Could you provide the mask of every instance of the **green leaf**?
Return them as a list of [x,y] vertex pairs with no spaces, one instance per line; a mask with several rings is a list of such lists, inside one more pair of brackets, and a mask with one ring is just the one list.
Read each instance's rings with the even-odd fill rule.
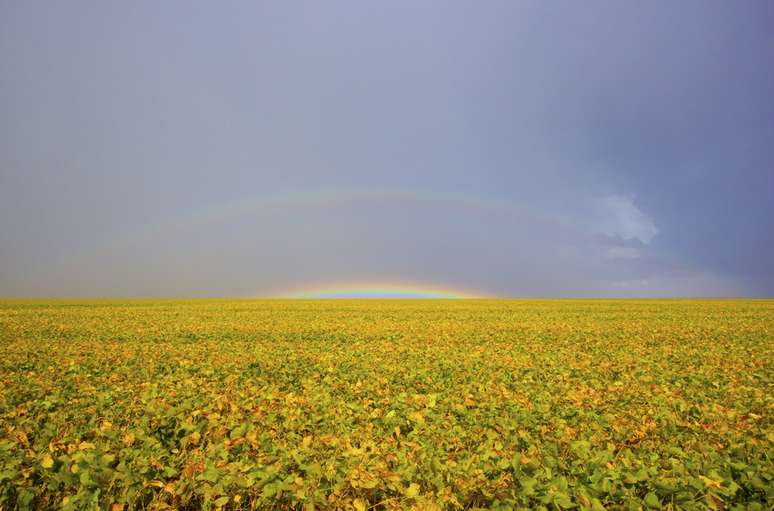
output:
[[567,494],[561,493],[554,494],[552,499],[553,503],[564,509],[568,509],[576,507],[576,504],[574,504]]
[[208,467],[203,473],[199,475],[196,479],[206,481],[212,483],[216,483],[220,477],[220,473],[217,469],[213,467]]
[[652,509],[661,509],[661,504],[657,496],[654,492],[650,492],[645,496],[644,501],[647,506]]

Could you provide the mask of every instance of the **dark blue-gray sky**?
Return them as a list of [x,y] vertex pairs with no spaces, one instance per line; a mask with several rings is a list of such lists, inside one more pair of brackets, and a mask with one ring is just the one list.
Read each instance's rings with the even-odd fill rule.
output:
[[765,1],[552,2],[0,2],[0,295],[261,295],[320,282],[415,281],[509,296],[632,296],[773,295],[774,286],[774,3]]

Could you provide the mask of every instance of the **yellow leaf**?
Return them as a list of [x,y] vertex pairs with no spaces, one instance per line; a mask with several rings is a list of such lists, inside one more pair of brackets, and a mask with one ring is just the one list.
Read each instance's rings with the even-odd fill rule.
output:
[[716,481],[701,475],[697,477],[702,480],[708,488],[709,487],[721,488],[721,482]]
[[378,485],[378,481],[370,476],[366,475],[367,476],[359,481],[359,486],[362,488],[368,489],[372,489],[376,487]]
[[87,450],[96,448],[94,443],[84,441],[79,444],[79,447],[78,445],[79,450]]
[[360,498],[356,498],[353,503],[354,506],[357,511],[366,511],[367,507],[367,506],[366,502],[362,499]]
[[392,472],[388,472],[383,474],[383,477],[389,481],[394,482],[398,482],[402,479],[401,478],[400,474]]
[[407,489],[405,493],[405,495],[409,498],[414,498],[419,495],[419,491],[420,489],[419,485],[415,483],[411,483]]
[[48,454],[46,454],[41,461],[41,466],[44,468],[49,469],[47,468],[52,468],[54,464],[54,461],[52,457]]
[[411,412],[408,416],[416,422],[420,424],[424,424],[425,423],[425,419],[422,413],[417,411],[415,412]]
[[118,503],[113,503],[110,508],[110,511],[123,511],[124,507],[124,504]]
[[19,443],[25,446],[29,444],[28,436],[27,436],[26,432],[25,432],[21,430],[16,430],[15,435]]

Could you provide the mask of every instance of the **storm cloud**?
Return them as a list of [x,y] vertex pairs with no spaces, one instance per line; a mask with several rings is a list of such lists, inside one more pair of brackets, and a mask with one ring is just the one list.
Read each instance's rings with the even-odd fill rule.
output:
[[269,296],[320,282],[411,281],[475,290],[494,296],[771,296],[774,292],[774,36],[771,2],[569,2],[522,2],[257,3],[137,2],[4,3],[0,14],[0,296]]

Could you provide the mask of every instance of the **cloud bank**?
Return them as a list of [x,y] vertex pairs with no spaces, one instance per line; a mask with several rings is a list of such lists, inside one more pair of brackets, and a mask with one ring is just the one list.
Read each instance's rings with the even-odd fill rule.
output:
[[[519,2],[421,4],[399,1],[380,5],[237,2],[224,7],[202,2],[69,3],[65,5],[7,4],[0,6],[0,287],[0,295],[260,296],[321,281],[394,280],[485,290],[500,296],[769,296],[774,294],[774,151],[774,65],[772,59],[774,10],[769,2],[656,2],[644,4],[596,2],[573,5]],[[277,197],[307,197],[292,204]]]

